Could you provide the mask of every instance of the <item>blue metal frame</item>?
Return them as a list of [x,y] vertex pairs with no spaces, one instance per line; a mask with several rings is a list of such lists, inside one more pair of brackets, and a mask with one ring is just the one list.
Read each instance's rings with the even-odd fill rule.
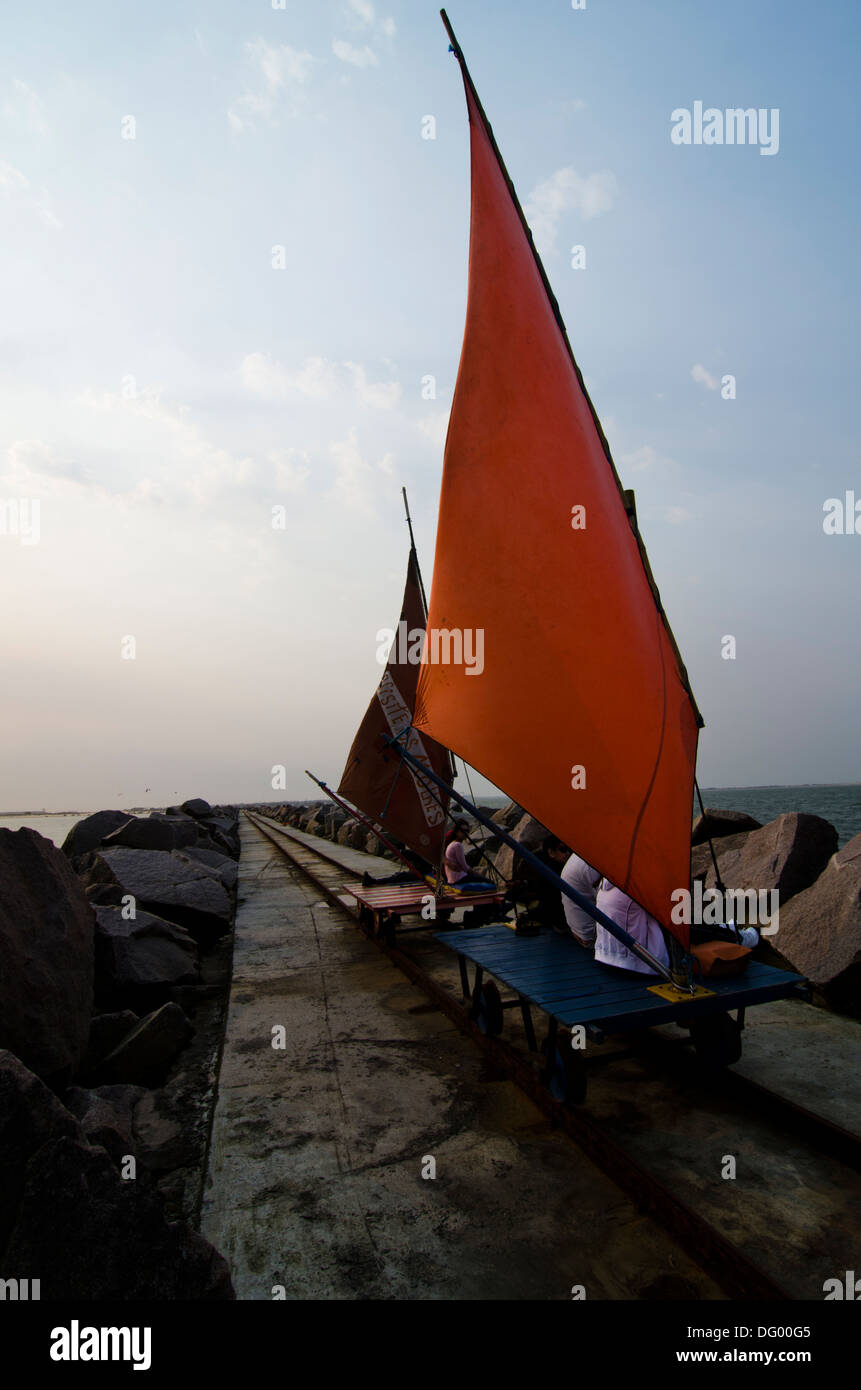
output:
[[430,778],[481,824],[513,849],[537,872],[602,926],[616,939],[666,981],[678,985],[669,969],[621,927],[599,909],[594,902],[580,893],[554,873],[530,851],[522,846],[499,825],[486,816],[467,799],[450,786],[431,769],[414,757],[396,738],[386,736],[385,743],[396,749],[402,758],[421,774]]
[[654,977],[623,972],[595,961],[591,954],[573,940],[547,933],[535,938],[519,937],[507,926],[436,933],[434,939],[457,953],[460,966],[465,959],[517,992],[518,997],[529,1001],[563,1026],[583,1024],[595,1029],[618,1032],[718,1013],[787,996],[801,995],[806,986],[805,977],[752,961],[743,975],[709,978],[703,982],[711,996],[671,1002],[650,991]]

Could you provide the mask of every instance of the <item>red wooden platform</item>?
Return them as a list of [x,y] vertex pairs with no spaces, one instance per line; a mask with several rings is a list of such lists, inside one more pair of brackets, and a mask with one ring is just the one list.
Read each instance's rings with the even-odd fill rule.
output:
[[441,918],[448,917],[455,909],[483,905],[500,905],[504,896],[501,891],[491,889],[479,892],[434,891],[428,884],[417,881],[413,884],[379,885],[366,887],[344,886],[344,892],[357,900],[365,914],[370,915],[375,935],[393,936],[397,918],[427,914],[430,905],[429,899],[433,899],[434,911],[421,927],[407,928],[411,931],[433,929]]

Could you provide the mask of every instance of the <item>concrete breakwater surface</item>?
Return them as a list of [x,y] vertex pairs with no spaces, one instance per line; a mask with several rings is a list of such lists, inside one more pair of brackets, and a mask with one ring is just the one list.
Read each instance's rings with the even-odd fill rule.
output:
[[[545,1119],[528,1085],[522,1090],[495,1052],[472,1045],[415,974],[452,994],[457,974],[454,957],[427,933],[399,936],[393,954],[382,953],[341,907],[365,873],[378,877],[391,871],[368,828],[320,803],[272,808],[308,826],[283,836],[271,815],[244,818],[233,981],[204,1201],[202,1233],[226,1255],[240,1299],[714,1299],[744,1296],[717,1271],[704,1244],[642,1214],[643,1177],[656,1178],[681,1202],[792,1298],[819,1298],[834,1269],[851,1268],[860,1195],[856,1175],[800,1143],[764,1114],[760,1099],[740,1112],[685,1069],[670,1081],[645,1050],[628,1050],[623,1039],[608,1039],[595,1056],[588,1100],[572,1123],[601,1126],[600,1152],[618,1143],[640,1172],[633,1186],[610,1184],[604,1162]],[[838,1127],[858,1127],[858,1023],[800,1002],[779,1002],[750,1010],[741,1076],[803,1103]],[[830,827],[796,827],[793,845],[806,835],[813,854],[834,842]],[[513,1009],[505,1023],[507,1046],[527,1055],[524,1027]],[[541,831],[511,804],[500,812],[524,837]],[[726,1183],[720,1166],[726,1155],[739,1154],[739,1181]]]

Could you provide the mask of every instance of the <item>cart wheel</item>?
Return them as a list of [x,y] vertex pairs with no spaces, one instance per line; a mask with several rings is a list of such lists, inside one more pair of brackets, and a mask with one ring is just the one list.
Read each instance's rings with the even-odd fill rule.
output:
[[572,1107],[580,1103],[585,1099],[587,1091],[587,1077],[585,1060],[580,1050],[573,1049],[570,1044],[570,1035],[567,1031],[560,1034],[553,1050],[552,1057],[548,1056],[548,1038],[543,1041],[541,1050],[546,1060],[542,1078],[552,1096],[567,1106]]
[[700,1059],[709,1067],[717,1068],[732,1065],[740,1059],[742,1051],[741,1027],[728,1013],[719,1013],[694,1021],[690,1026],[691,1040]]
[[504,1024],[504,1017],[501,998],[497,986],[491,981],[487,981],[483,985],[478,995],[474,997],[471,1016],[481,1031],[487,1036],[496,1037],[502,1033]]
[[444,924],[449,922],[455,909],[453,908],[437,908],[436,913],[436,920]]

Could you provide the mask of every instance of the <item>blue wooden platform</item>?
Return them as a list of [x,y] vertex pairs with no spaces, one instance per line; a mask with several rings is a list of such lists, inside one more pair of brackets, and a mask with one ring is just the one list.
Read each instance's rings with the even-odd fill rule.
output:
[[571,938],[547,931],[536,937],[518,937],[510,927],[496,926],[434,934],[436,939],[487,974],[514,990],[520,998],[539,1008],[564,1027],[584,1023],[612,1033],[721,1013],[784,997],[802,994],[806,982],[802,976],[752,961],[743,975],[702,980],[709,997],[671,1002],[650,991],[650,987],[665,983],[655,975],[634,976],[596,962],[592,954]]

